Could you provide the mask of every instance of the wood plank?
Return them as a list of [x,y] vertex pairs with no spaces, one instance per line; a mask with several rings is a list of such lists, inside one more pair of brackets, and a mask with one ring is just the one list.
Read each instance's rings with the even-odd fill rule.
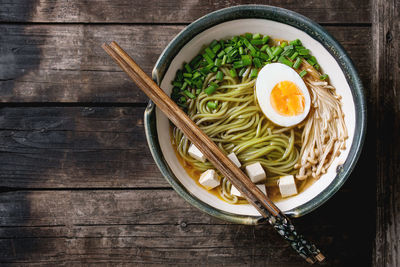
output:
[[[174,191],[168,190],[84,191],[29,191],[0,193],[0,262],[47,264],[64,264],[95,263],[177,264],[211,265],[224,264],[235,266],[241,265],[264,266],[307,266],[275,232],[268,225],[252,226],[236,225],[220,221],[200,212],[186,203]],[[300,231],[321,246],[328,258],[323,266],[348,266],[358,264],[362,266],[368,265],[370,261],[368,257],[373,238],[373,226],[368,233],[365,228],[356,227],[362,218],[367,226],[373,225],[373,220],[368,220],[371,214],[366,213],[353,213],[352,209],[359,207],[365,199],[354,199],[353,194],[342,192],[322,208],[303,218],[294,220]],[[348,206],[343,209],[341,216],[336,216],[337,206],[348,202]],[[361,206],[361,212],[369,209]]]
[[399,237],[400,227],[400,169],[399,165],[400,159],[400,65],[400,1],[392,1],[376,0],[372,3],[374,7],[373,20],[374,54],[375,62],[373,70],[373,84],[372,88],[373,102],[371,115],[374,122],[371,127],[377,140],[375,149],[376,153],[377,204],[376,225],[376,237],[373,266],[400,266],[400,241]]
[[355,0],[351,1],[341,0],[306,1],[300,5],[297,1],[285,0],[287,1],[274,0],[262,1],[248,0],[216,1],[218,0],[208,1],[185,0],[173,1],[164,0],[158,1],[134,1],[124,0],[106,1],[102,0],[87,2],[78,0],[66,1],[36,0],[37,1],[12,1],[0,0],[0,21],[15,22],[58,22],[119,23],[189,23],[208,13],[223,8],[243,4],[266,4],[290,9],[319,22],[326,23],[371,23],[371,8],[370,1],[364,0]]
[[[25,188],[132,188],[170,187],[168,183],[162,177],[155,164],[148,148],[144,133],[143,118],[144,108],[138,107],[14,107],[0,109],[0,182],[0,187]],[[368,157],[363,157],[355,171],[361,172],[356,176],[365,177],[371,171],[370,167],[375,165]],[[373,139],[366,144],[374,144]]]
[[62,108],[52,107],[46,108],[39,107],[35,108],[4,108],[0,109],[0,169],[0,186],[9,187],[44,188],[74,187],[169,187],[168,183],[162,177],[152,158],[144,135],[143,120],[144,108],[126,107],[116,107],[94,108],[76,107]]
[[[102,25],[0,25],[0,58],[0,88],[1,102],[130,102],[139,103],[147,101],[147,97],[142,93],[108,56],[100,46],[104,42],[115,40],[132,56],[145,71],[149,74],[159,55],[169,42],[184,26]],[[367,88],[369,88],[371,69],[371,36],[369,27],[352,27],[330,26],[326,29],[332,33],[345,48],[353,59]]]

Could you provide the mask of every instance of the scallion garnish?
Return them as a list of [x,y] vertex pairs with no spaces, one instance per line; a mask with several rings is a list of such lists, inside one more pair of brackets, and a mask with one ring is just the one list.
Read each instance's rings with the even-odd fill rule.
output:
[[222,71],[218,71],[216,75],[216,79],[220,81],[222,81],[224,76]]
[[304,77],[307,73],[307,72],[308,71],[304,70],[299,73],[300,77]]
[[204,90],[206,94],[207,93],[209,95],[213,94],[216,90],[218,88],[218,84],[217,84],[213,82],[211,82],[209,87],[208,87]]
[[284,56],[280,56],[278,60],[279,62],[287,65],[290,67],[294,66],[293,65],[293,63]]
[[295,69],[298,69],[301,63],[301,59],[302,58],[298,57],[293,65],[294,70]]
[[217,108],[217,104],[216,103],[212,101],[208,101],[207,103],[207,107],[211,109],[216,109]]
[[254,68],[253,68],[250,73],[250,78],[254,78],[257,77],[258,73],[258,69]]
[[328,74],[324,74],[319,77],[321,81],[322,80],[325,80],[329,78]]
[[237,77],[237,74],[236,69],[230,69],[230,71],[229,71],[232,78],[233,76],[233,78]]
[[[289,42],[283,41],[278,45],[273,46],[274,42],[268,44],[270,37],[259,33],[247,33],[240,36],[235,36],[227,40],[213,40],[201,53],[196,56],[188,63],[184,63],[181,69],[176,72],[175,78],[171,83],[173,87],[171,97],[176,102],[185,110],[187,110],[187,99],[196,97],[203,91],[209,95],[214,93],[219,86],[217,83],[224,83],[224,73],[233,78],[242,77],[250,67],[249,77],[253,78],[257,77],[259,71],[263,66],[277,61],[287,65],[295,69],[299,69],[304,59],[318,71],[320,67],[315,57],[311,55],[310,50],[303,46],[299,39],[293,40]],[[204,90],[204,82],[206,78],[210,73],[214,73],[214,82],[209,83]],[[218,103],[210,101],[206,104],[211,110]],[[325,74],[320,76],[321,80],[327,80],[329,75]],[[306,75],[308,71],[304,70],[299,73],[302,78]]]

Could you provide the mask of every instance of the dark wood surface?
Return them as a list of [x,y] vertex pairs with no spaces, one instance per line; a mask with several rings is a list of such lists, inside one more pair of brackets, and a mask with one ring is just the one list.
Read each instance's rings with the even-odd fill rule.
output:
[[[179,197],[159,173],[148,150],[143,127],[143,113],[147,98],[99,47],[102,42],[117,40],[149,74],[158,56],[171,39],[190,22],[211,11],[225,7],[255,1],[89,1],[0,1],[0,265],[62,265],[103,264],[138,265],[157,264],[255,266],[307,266],[268,225],[244,226],[221,221],[202,213]],[[361,158],[349,179],[336,195],[320,208],[308,215],[294,220],[298,229],[320,246],[327,256],[324,266],[400,266],[400,256],[400,181],[399,162],[400,140],[400,32],[399,1],[372,0],[305,1],[270,1],[258,2],[292,9],[319,22],[341,42],[354,61],[363,81],[368,104],[368,133]]]

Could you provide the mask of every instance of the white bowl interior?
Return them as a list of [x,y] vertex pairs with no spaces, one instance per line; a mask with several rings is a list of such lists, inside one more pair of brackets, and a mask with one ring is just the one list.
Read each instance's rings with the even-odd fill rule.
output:
[[[345,116],[345,121],[348,129],[349,137],[346,144],[346,148],[330,167],[322,177],[298,195],[285,199],[276,203],[279,209],[283,211],[287,211],[297,207],[309,201],[314,198],[327,187],[335,179],[337,166],[344,163],[348,155],[354,133],[355,121],[355,108],[353,98],[348,84],[342,71],[333,56],[320,43],[304,32],[294,27],[281,23],[273,21],[261,19],[240,19],[222,23],[206,30],[198,35],[185,45],[175,57],[166,72],[161,84],[161,88],[170,96],[172,88],[171,82],[174,78],[177,70],[182,67],[182,62],[188,62],[199,53],[203,46],[210,43],[214,39],[218,40],[228,38],[248,32],[266,34],[276,39],[292,40],[298,38],[301,40],[305,47],[311,49],[312,53],[316,58],[324,71],[329,74],[331,84],[336,87],[337,93],[342,96],[343,109]],[[220,210],[234,214],[255,216],[259,215],[258,211],[251,205],[233,205],[225,202],[213,195],[207,192],[207,190],[197,185],[195,181],[188,175],[177,159],[170,141],[169,121],[165,115],[158,109],[156,109],[156,123],[159,141],[162,152],[168,164],[175,175],[186,189],[193,195],[202,201]]]

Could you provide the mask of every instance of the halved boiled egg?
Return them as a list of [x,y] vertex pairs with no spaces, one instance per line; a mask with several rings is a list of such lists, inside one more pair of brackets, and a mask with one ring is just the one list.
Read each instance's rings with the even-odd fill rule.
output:
[[259,106],[268,119],[274,123],[281,126],[287,127],[295,125],[304,120],[309,112],[310,108],[310,97],[309,92],[303,80],[295,70],[285,64],[277,63],[271,63],[273,64],[268,64],[261,69],[256,80],[256,94]]

